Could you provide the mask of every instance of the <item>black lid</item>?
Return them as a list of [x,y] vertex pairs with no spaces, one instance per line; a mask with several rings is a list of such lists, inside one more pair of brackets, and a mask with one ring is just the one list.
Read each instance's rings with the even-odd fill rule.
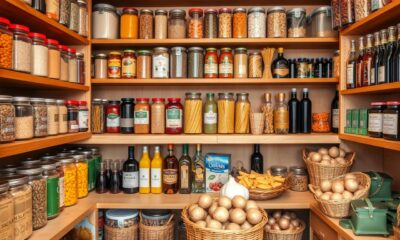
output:
[[124,102],[134,102],[134,98],[121,98],[121,101]]
[[108,104],[120,104],[120,101],[116,100],[110,100],[109,99]]

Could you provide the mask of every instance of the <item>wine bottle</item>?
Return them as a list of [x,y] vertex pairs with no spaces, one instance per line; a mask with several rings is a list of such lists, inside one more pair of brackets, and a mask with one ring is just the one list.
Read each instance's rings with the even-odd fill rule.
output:
[[386,82],[385,75],[385,61],[386,57],[387,35],[387,31],[388,30],[384,29],[380,31],[381,39],[381,47],[378,63],[379,66],[378,71],[378,75],[377,84],[387,83]]
[[258,173],[262,174],[264,173],[263,166],[263,156],[260,151],[260,144],[254,144],[254,151],[252,155],[251,156],[251,161],[250,159],[251,165],[251,170],[252,170]]
[[356,64],[357,60],[356,55],[356,47],[355,40],[351,40],[351,50],[349,58],[347,62],[346,71],[346,88],[349,89],[355,88],[356,74]]
[[191,159],[188,154],[189,149],[189,145],[187,144],[183,144],[183,149],[181,158],[179,160],[179,193],[183,194],[187,194],[191,193]]
[[356,67],[356,87],[362,87],[363,85],[363,70],[364,46],[364,37],[360,37],[359,40],[359,48],[357,60]]
[[134,146],[129,146],[128,149],[128,158],[123,165],[123,173],[122,188],[125,193],[137,193],[139,190],[139,165],[137,161],[134,157]]
[[304,133],[311,133],[311,124],[312,104],[310,98],[309,100],[309,95],[308,88],[304,88],[303,91],[303,97],[300,103],[300,112],[301,116],[300,120],[301,126],[300,124],[301,132]]
[[338,90],[336,90],[335,96],[333,100],[332,99],[331,108],[331,128],[332,132],[337,133],[338,133],[339,123],[339,105]]
[[163,167],[163,190],[165,194],[174,194],[178,192],[178,186],[179,178],[178,180],[179,164],[178,159],[174,156],[173,149],[173,145],[169,143],[168,148],[168,155],[165,159]]
[[289,133],[296,133],[300,132],[299,129],[299,122],[300,104],[297,98],[297,92],[296,88],[292,88],[291,94],[291,98],[288,103],[289,111]]

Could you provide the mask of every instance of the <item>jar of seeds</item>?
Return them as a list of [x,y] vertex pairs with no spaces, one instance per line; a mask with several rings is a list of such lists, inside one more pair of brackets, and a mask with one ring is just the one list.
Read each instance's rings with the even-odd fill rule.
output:
[[286,12],[285,8],[280,6],[276,6],[276,7],[269,8],[267,12],[267,17],[268,37],[271,38],[286,38],[287,36],[287,29]]
[[0,143],[10,142],[15,140],[15,109],[13,105],[11,104],[12,100],[11,96],[4,95],[0,95]]
[[34,123],[32,106],[30,104],[30,99],[27,97],[13,97],[12,99],[14,107],[15,107],[15,139],[18,140],[23,140],[32,138],[34,134],[33,133],[33,125]]
[[306,168],[298,166],[292,166],[291,168],[290,166],[290,171],[288,180],[289,182],[290,188],[292,191],[296,191],[301,192],[308,191],[308,176]]
[[31,98],[31,103],[33,107],[33,122],[34,136],[37,137],[42,137],[47,136],[47,108],[45,104],[45,99],[41,98]]

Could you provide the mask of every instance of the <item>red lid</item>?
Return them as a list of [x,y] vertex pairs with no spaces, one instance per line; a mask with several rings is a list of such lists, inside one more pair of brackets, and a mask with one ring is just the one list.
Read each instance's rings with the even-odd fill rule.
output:
[[76,49],[72,48],[68,48],[68,52],[72,53],[76,53]]
[[39,38],[43,40],[46,40],[46,36],[43,34],[34,32],[30,32],[29,35],[29,37],[34,38]]
[[86,105],[87,103],[87,101],[78,101],[78,104],[81,105]]
[[17,30],[21,30],[25,32],[29,33],[30,29],[26,26],[18,24],[11,24],[10,23],[9,28],[15,30],[13,29]]
[[163,102],[165,101],[165,98],[152,98],[152,102],[160,101]]
[[69,104],[76,105],[78,104],[78,101],[76,100],[65,100],[65,104]]
[[208,13],[216,13],[219,11],[216,9],[214,9],[210,8],[212,9],[207,9],[203,12]]
[[199,8],[192,8],[190,9],[189,10],[189,14],[196,13],[201,13],[202,14],[203,13],[203,9]]
[[400,105],[400,102],[398,101],[389,101],[385,103],[388,105]]
[[123,13],[131,13],[138,14],[138,10],[136,8],[130,7],[124,7],[123,9]]
[[6,18],[0,17],[0,23],[2,23],[8,25],[10,24],[10,21]]
[[231,13],[232,11],[232,9],[228,8],[220,8],[219,11],[219,13]]
[[59,45],[59,42],[57,40],[51,39],[47,39],[46,43],[52,45]]
[[373,106],[386,105],[386,102],[371,102],[370,105]]
[[150,98],[136,98],[137,103],[139,101],[147,101],[148,103],[149,99]]
[[60,49],[64,51],[68,51],[69,47],[68,49],[68,46],[64,45],[60,45],[58,46],[59,48]]
[[180,98],[168,98],[168,101],[171,102],[178,102],[182,99]]

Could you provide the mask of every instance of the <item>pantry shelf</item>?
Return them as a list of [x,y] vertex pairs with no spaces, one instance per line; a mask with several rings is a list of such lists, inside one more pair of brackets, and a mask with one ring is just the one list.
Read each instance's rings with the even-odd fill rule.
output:
[[0,144],[0,158],[6,157],[23,153],[51,147],[75,142],[90,138],[91,133],[87,132],[83,132],[79,133],[75,133],[60,135],[41,138],[36,138],[28,140],[17,141],[11,142],[13,143]]
[[14,87],[26,87],[54,89],[70,90],[85,91],[89,91],[89,86],[87,86],[75,83],[67,82],[59,80],[43,77],[36,76],[29,74],[10,70],[0,69],[0,82],[3,87],[9,86]]
[[371,86],[362,87],[358,88],[343,90],[342,89],[341,94],[345,95],[364,94],[371,94],[377,93],[381,94],[386,93],[398,93],[400,89],[400,82],[395,82],[393,83],[389,83]]
[[63,25],[49,18],[44,14],[34,9],[26,4],[22,1],[18,0],[3,0],[1,2],[0,15],[13,20],[10,22],[14,23],[23,24],[28,26],[32,32],[42,32],[49,38],[53,38],[60,41],[62,44],[73,45],[87,45],[89,42],[87,38],[81,36],[75,32],[69,29]]
[[400,141],[392,141],[386,140],[382,138],[374,138],[366,136],[349,134],[345,133],[343,134],[339,134],[339,138],[343,140],[345,140],[359,143],[377,147],[394,150],[396,151],[400,151]]
[[226,39],[208,39],[202,38],[204,39],[110,39],[92,39],[91,42],[93,48],[102,49],[119,49],[123,47],[155,46],[211,46],[215,47],[228,46],[240,46],[251,47],[255,46],[262,47],[281,47],[293,49],[337,49],[339,44],[338,38],[246,38],[238,39],[240,38],[232,39],[234,38]]

